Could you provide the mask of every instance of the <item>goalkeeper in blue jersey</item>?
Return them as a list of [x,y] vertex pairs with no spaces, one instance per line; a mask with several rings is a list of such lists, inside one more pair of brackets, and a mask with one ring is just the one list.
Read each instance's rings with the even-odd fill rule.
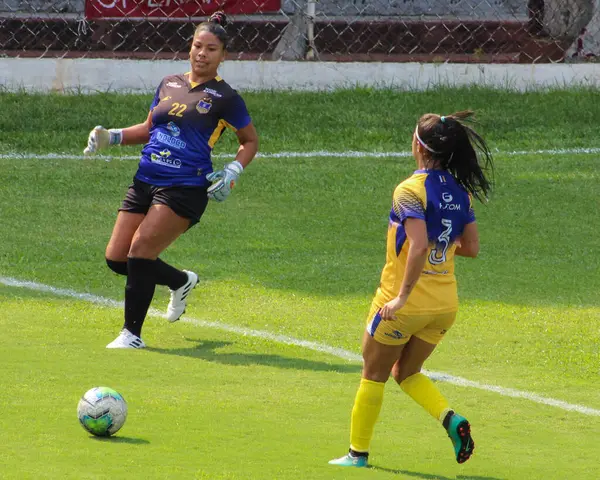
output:
[[[191,71],[185,74],[169,75],[158,86],[146,122],[123,129],[94,128],[90,133],[85,154],[92,154],[110,145],[144,144],[138,169],[119,211],[112,234],[106,249],[106,262],[113,271],[126,276],[124,326],[119,335],[107,348],[144,348],[141,330],[157,284],[170,287],[171,294],[166,317],[172,322],[178,320],[185,310],[187,296],[199,281],[196,273],[177,269],[158,258],[161,253],[190,227],[199,221],[210,199],[222,201],[227,198],[243,170],[254,158],[258,149],[258,137],[243,100],[237,92],[218,76],[217,70],[226,53],[227,34],[224,28],[226,17],[221,11],[196,28],[190,51]],[[235,159],[219,171],[213,171],[211,151],[226,127],[236,132],[240,145]]]

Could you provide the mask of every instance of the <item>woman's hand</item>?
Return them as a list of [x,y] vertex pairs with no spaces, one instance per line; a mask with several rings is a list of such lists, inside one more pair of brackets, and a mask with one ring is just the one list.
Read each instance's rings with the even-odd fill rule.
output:
[[388,302],[381,308],[380,315],[383,320],[392,320],[396,319],[395,314],[400,309],[406,304],[407,298],[401,297],[396,297]]

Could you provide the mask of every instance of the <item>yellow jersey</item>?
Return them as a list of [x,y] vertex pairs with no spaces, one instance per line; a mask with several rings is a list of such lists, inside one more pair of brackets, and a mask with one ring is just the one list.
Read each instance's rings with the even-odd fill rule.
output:
[[374,303],[380,307],[399,294],[405,270],[409,243],[404,227],[404,222],[408,217],[425,220],[429,242],[426,264],[417,283],[409,296],[407,303],[401,310],[403,314],[429,314],[455,312],[458,308],[457,286],[454,271],[454,253],[456,249],[456,240],[463,232],[465,225],[475,221],[470,195],[447,170],[416,170],[413,175],[397,186],[394,192],[388,227],[387,240],[386,262],[381,275],[380,284],[375,296]]

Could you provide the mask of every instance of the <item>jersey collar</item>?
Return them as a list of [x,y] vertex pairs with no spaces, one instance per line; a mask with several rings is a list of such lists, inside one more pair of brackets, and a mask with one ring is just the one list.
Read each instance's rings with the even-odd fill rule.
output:
[[198,83],[191,81],[190,76],[191,72],[187,71],[184,75],[187,81],[190,86],[190,91],[201,85],[206,85],[213,81],[217,81],[218,82],[222,81],[222,78],[218,75],[212,79],[207,81],[207,82],[202,83]]

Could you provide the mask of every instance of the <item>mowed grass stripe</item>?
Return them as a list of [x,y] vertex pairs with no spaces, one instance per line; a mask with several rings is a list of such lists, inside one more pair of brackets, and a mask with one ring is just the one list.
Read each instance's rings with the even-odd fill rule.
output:
[[[210,328],[262,339],[284,344],[291,345],[329,354],[346,360],[358,362],[362,360],[360,356],[343,349],[319,343],[259,330],[235,326],[215,321],[201,320],[188,317],[182,317],[182,321],[206,328]],[[459,386],[495,392],[503,396],[526,399],[538,403],[591,416],[600,416],[600,410],[555,399],[541,396],[534,393],[499,386],[483,384],[463,378],[444,373],[424,370],[427,375],[435,380],[449,383]],[[123,306],[122,302],[87,293],[81,293],[73,290],[60,288],[29,281],[25,281],[7,277],[0,277],[0,283],[12,287],[23,288],[81,300],[105,306],[119,308]],[[152,308],[148,311],[151,316],[164,318],[165,314]]]

